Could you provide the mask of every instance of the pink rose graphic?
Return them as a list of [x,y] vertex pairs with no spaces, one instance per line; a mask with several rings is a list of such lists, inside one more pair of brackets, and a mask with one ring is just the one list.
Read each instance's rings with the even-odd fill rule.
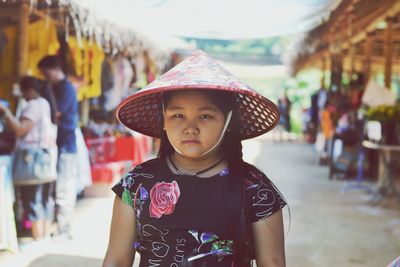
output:
[[149,207],[150,217],[159,218],[163,215],[168,215],[173,213],[175,206],[180,195],[180,190],[178,185],[175,180],[171,183],[162,182],[160,183],[156,183],[150,191],[150,196],[151,202]]

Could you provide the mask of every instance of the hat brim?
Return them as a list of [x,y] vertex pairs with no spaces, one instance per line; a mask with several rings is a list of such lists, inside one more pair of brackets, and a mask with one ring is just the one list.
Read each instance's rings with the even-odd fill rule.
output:
[[240,136],[241,140],[253,138],[261,135],[271,130],[278,124],[280,115],[277,106],[271,101],[255,91],[245,90],[238,88],[234,88],[212,85],[195,85],[173,86],[159,87],[146,90],[140,91],[124,99],[119,105],[116,111],[117,119],[125,126],[130,129],[152,137],[160,138],[162,133],[163,118],[162,103],[162,93],[169,91],[176,91],[192,89],[193,90],[213,90],[230,92],[235,95],[236,106],[239,119]]

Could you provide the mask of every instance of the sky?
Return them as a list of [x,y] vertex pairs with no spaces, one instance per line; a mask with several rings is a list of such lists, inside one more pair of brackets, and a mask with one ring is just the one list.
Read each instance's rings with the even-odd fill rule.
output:
[[320,21],[322,16],[326,16],[330,6],[334,5],[339,0],[112,0],[82,0],[78,3],[87,7],[101,17],[123,26],[130,27],[137,31],[150,36],[181,37],[188,37],[214,39],[250,39],[284,35],[305,31]]

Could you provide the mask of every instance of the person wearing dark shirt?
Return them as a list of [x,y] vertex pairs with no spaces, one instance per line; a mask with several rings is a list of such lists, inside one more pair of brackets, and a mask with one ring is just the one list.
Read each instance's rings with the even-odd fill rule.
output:
[[44,80],[39,80],[38,78],[39,87],[39,91],[41,96],[49,102],[50,106],[51,115],[51,119],[52,123],[57,125],[58,123],[56,115],[57,113],[57,104],[55,98],[54,91],[53,93],[52,87],[50,83]]
[[57,239],[71,239],[71,218],[74,210],[76,199],[76,184],[78,175],[76,166],[77,164],[77,149],[75,131],[78,121],[78,105],[76,91],[62,70],[60,61],[57,56],[50,55],[42,58],[38,64],[39,68],[46,80],[50,84],[54,94],[57,109],[56,114],[56,119],[58,127],[57,137],[58,157],[58,176],[56,186],[56,218],[58,225],[58,231],[55,236]]

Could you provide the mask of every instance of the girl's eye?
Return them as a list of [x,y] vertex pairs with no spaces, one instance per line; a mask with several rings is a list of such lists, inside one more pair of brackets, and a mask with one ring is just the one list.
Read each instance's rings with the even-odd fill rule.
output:
[[179,118],[178,119],[184,118],[183,114],[175,114],[171,117],[175,118]]
[[202,119],[211,119],[214,117],[212,115],[208,114],[204,114],[199,117]]

